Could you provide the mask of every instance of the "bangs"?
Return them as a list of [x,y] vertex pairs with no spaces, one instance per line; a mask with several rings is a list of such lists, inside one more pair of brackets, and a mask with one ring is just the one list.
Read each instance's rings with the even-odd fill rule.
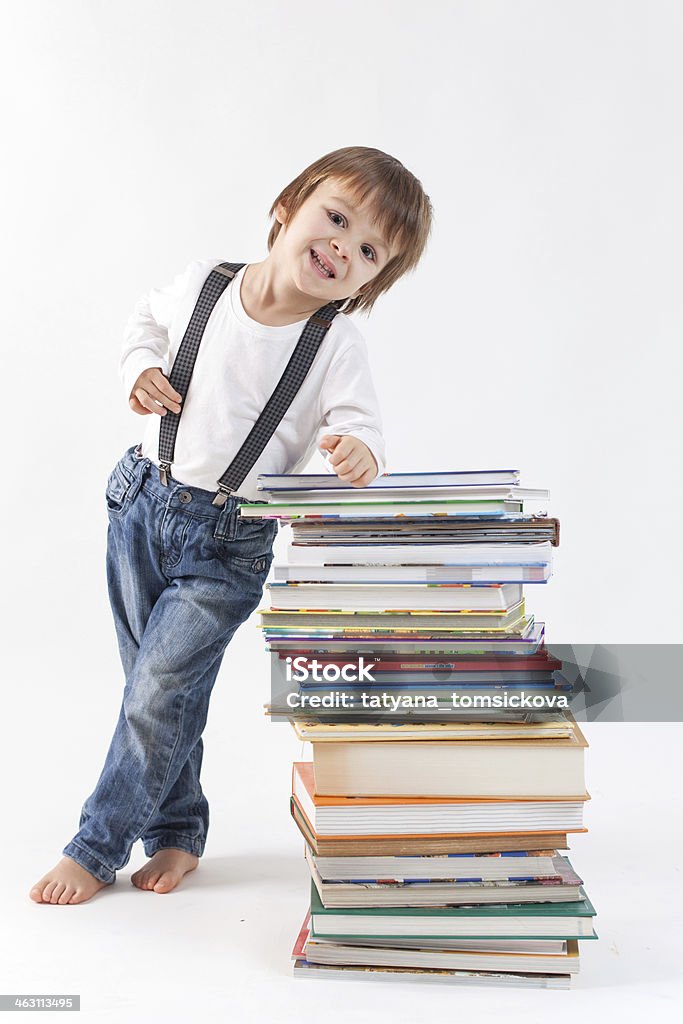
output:
[[406,213],[406,208],[411,201],[402,194],[400,175],[390,173],[393,168],[378,168],[363,166],[350,169],[347,175],[338,172],[333,176],[347,190],[355,205],[366,209],[371,223],[394,253],[404,251],[408,246],[411,230]]

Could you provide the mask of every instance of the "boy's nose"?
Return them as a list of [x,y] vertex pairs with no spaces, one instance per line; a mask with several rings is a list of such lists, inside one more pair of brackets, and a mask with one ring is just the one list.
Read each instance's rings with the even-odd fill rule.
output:
[[345,261],[349,260],[348,259],[348,254],[347,249],[343,242],[339,241],[335,239],[331,239],[330,245],[332,249],[336,256]]

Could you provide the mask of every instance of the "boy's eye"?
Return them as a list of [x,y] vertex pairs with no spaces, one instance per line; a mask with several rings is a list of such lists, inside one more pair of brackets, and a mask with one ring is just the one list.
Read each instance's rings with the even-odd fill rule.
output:
[[[360,248],[369,252],[364,253],[368,259],[372,259],[373,262],[376,262],[377,257],[372,247],[368,245],[365,245]],[[343,223],[345,223],[345,219],[343,215],[333,211],[329,211],[329,216],[336,225],[338,221],[334,221],[335,216]]]

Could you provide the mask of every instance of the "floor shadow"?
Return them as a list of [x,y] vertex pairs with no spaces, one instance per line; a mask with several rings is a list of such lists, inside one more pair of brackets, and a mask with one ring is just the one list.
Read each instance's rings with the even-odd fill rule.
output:
[[[236,884],[242,887],[297,884],[307,877],[306,863],[303,856],[254,853],[229,856],[205,856],[201,858],[198,869],[192,873],[192,886],[194,890],[200,889],[221,888]],[[127,881],[137,868],[130,870],[126,869],[126,875],[119,873],[119,879],[123,882],[126,876]]]

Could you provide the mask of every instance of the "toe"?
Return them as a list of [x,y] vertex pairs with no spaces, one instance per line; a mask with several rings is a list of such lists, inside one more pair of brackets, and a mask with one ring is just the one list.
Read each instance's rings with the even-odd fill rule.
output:
[[75,891],[73,886],[67,885],[64,890],[58,898],[57,902],[62,905],[69,903],[69,902]]
[[166,892],[175,887],[177,880],[171,875],[167,873],[161,875],[161,876],[153,887],[156,892]]
[[64,891],[66,887],[65,883],[61,882],[57,882],[57,883],[53,889],[50,900],[51,904],[57,904],[61,895]]
[[39,903],[43,901],[43,891],[44,887],[39,883],[33,887],[30,891],[29,895],[31,900],[35,902]]
[[52,894],[58,883],[54,880],[47,883],[43,890],[42,897],[43,902],[50,903],[51,901]]

